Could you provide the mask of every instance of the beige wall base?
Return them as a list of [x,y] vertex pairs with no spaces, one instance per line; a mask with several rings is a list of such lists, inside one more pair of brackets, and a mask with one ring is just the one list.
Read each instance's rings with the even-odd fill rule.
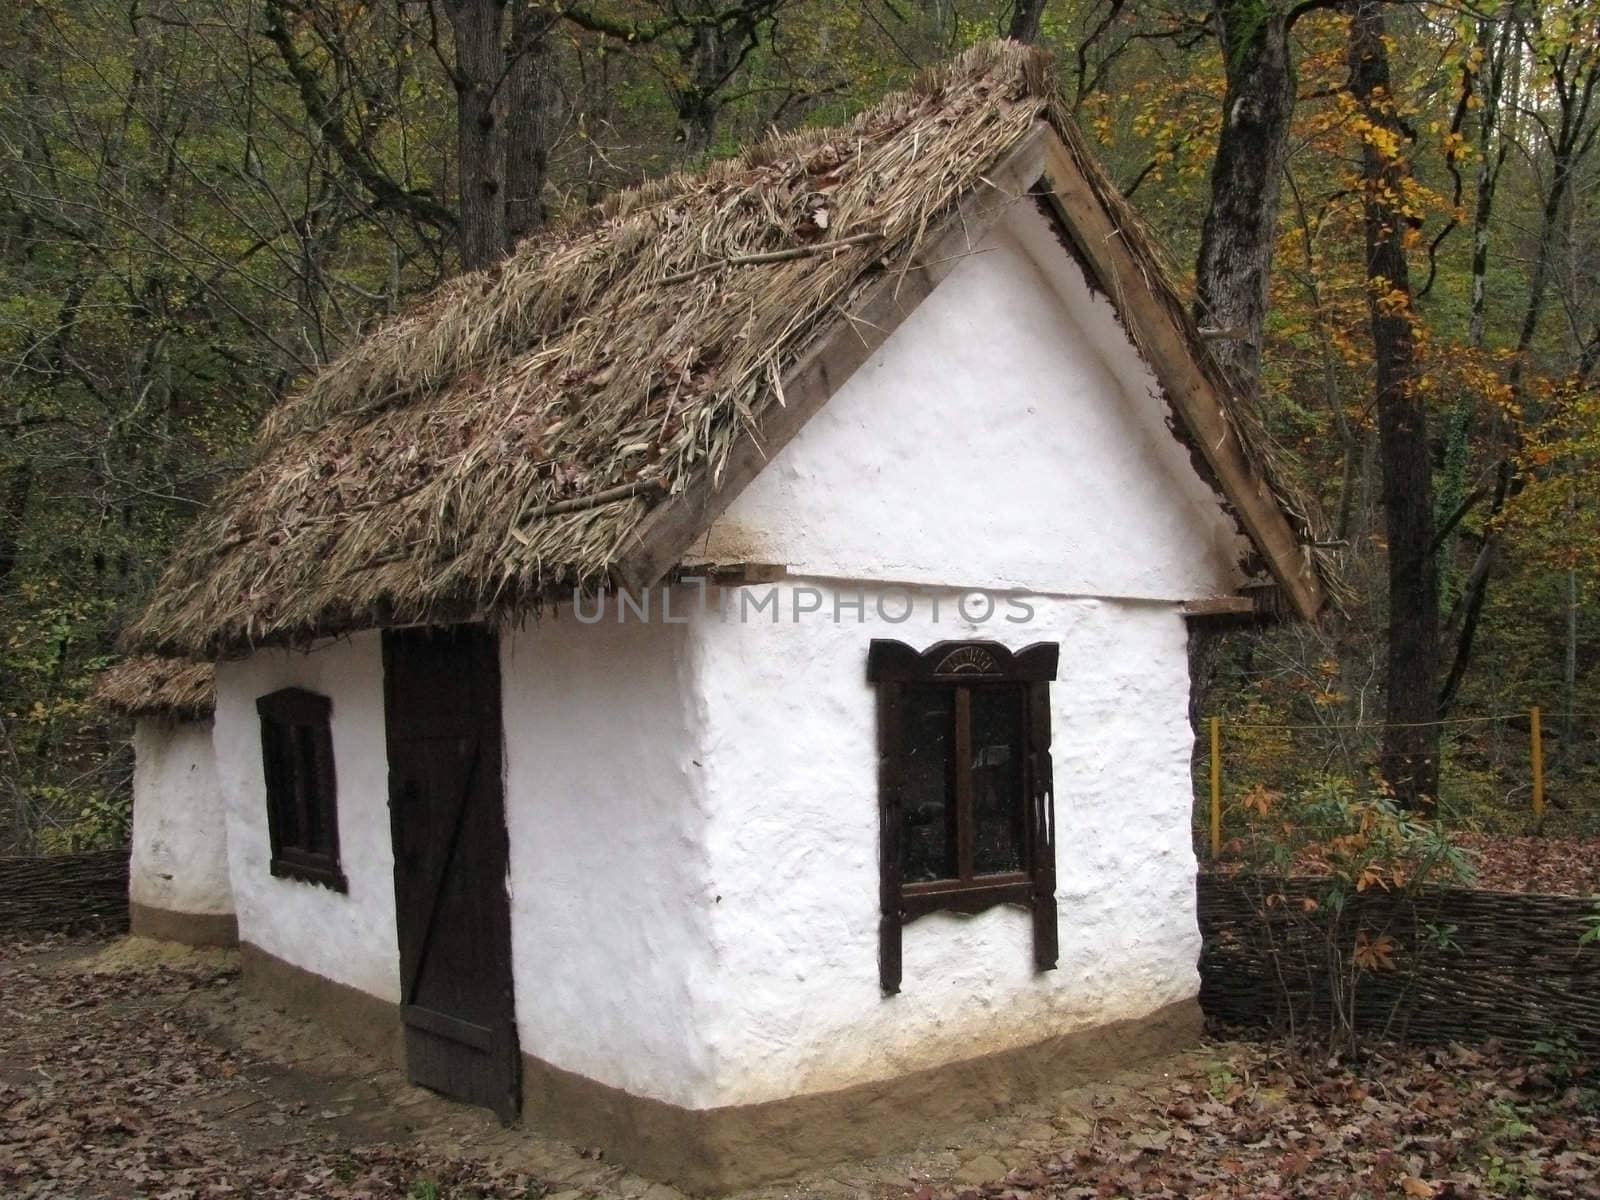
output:
[[1203,1035],[1203,1018],[1197,1001],[1188,999],[1146,1016],[1080,1031],[1024,1047],[957,1062],[879,1082],[759,1104],[694,1111],[631,1095],[524,1055],[524,1119],[585,1144],[605,1147],[609,1159],[693,1193],[716,1194],[787,1180],[831,1163],[904,1151],[929,1136],[994,1116],[1010,1107],[1106,1077],[1137,1063],[1194,1045]]
[[246,988],[274,1005],[295,1015],[322,1023],[353,1046],[384,1061],[405,1068],[404,1038],[398,1005],[300,968],[245,942],[240,945],[242,979]]
[[132,935],[179,943],[193,947],[232,947],[238,944],[237,920],[233,914],[197,914],[165,909],[129,901],[129,930]]
[[[530,1055],[523,1055],[523,1121],[581,1145],[604,1147],[607,1159],[695,1194],[715,1194],[787,1180],[834,1162],[900,1152],[930,1135],[960,1127],[1067,1088],[1107,1077],[1136,1063],[1193,1045],[1202,1036],[1203,1020],[1197,1001],[1188,999],[1151,1014],[879,1082],[759,1104],[693,1110],[634,1095],[559,1068]],[[241,957],[245,986],[281,1007],[319,1021],[361,1049],[404,1067],[404,1038],[397,1005],[308,972],[244,942]]]

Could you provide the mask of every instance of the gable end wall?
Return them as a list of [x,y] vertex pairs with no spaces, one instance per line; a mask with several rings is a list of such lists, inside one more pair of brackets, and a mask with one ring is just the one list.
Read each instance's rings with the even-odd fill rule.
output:
[[807,576],[1024,591],[1029,593],[1177,601],[1229,594],[1242,580],[1238,565],[1249,549],[1217,494],[1194,470],[1189,450],[1172,434],[1168,404],[1105,297],[1092,290],[1051,222],[1032,204],[1019,204],[838,391],[730,506],[692,551],[697,560],[780,564]]

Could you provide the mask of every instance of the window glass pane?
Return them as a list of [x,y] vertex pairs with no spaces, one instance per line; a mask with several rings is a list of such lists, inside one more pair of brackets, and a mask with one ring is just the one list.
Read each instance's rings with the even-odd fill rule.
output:
[[295,761],[292,727],[273,722],[266,725],[266,776],[268,800],[275,821],[279,847],[298,847],[302,833],[297,798],[297,769]]
[[904,695],[901,743],[904,753],[901,800],[900,867],[903,883],[956,878],[956,810],[953,779],[954,757],[954,690],[946,687],[906,686]]
[[317,732],[315,728],[305,725],[292,726],[295,744],[296,765],[304,811],[305,827],[299,848],[311,852],[326,852],[328,848],[325,837],[322,791],[317,749]]
[[974,686],[970,703],[974,837],[974,874],[979,875],[1022,871],[1023,865],[1024,828],[1023,765],[1023,688],[1010,686]]

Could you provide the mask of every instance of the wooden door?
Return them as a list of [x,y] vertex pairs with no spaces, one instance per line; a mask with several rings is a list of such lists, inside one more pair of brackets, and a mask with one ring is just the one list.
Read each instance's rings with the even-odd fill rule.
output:
[[490,1108],[507,1122],[516,1115],[520,1098],[520,1064],[515,1030],[507,878],[508,849],[502,782],[502,733],[497,641],[493,631],[473,627],[388,631],[384,636],[386,731],[403,1017],[410,1080],[451,1097]]

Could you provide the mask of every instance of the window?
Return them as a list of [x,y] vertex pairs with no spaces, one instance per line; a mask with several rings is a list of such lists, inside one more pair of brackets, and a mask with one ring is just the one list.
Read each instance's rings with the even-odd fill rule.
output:
[[286,688],[257,699],[261,727],[271,853],[270,870],[274,876],[312,881],[342,892],[348,888],[339,864],[335,781],[331,737],[331,702],[327,697],[297,688]]
[[887,994],[901,990],[901,927],[928,913],[941,910],[974,913],[1009,902],[1032,910],[1035,966],[1052,970],[1057,958],[1049,688],[1058,668],[1058,645],[1041,642],[1014,653],[993,641],[941,642],[922,652],[898,641],[874,639],[869,651],[868,678],[878,688],[880,769],[880,983]]

